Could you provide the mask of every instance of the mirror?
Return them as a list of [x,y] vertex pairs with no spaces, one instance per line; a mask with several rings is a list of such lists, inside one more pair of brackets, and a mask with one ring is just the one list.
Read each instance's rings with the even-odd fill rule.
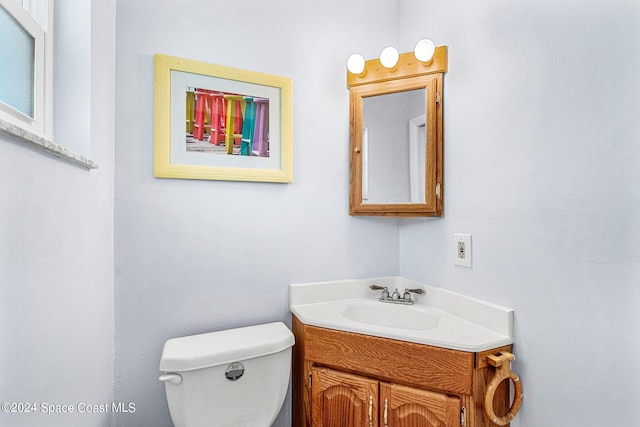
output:
[[434,60],[428,65],[422,64],[410,54],[403,54],[396,69],[388,70],[380,66],[378,60],[367,61],[365,72],[360,77],[349,73],[351,138],[350,163],[351,167],[350,192],[350,215],[402,216],[438,216],[442,214],[442,76],[446,68],[446,49],[442,47],[436,49]]
[[425,126],[426,89],[416,89],[408,91],[374,96],[363,99],[362,113],[363,128],[361,156],[362,160],[362,204],[378,203],[425,203],[424,191],[427,138]]

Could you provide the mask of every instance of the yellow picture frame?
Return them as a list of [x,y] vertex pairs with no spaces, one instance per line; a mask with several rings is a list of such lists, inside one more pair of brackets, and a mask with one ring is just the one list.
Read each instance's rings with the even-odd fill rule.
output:
[[[162,178],[289,183],[293,181],[292,106],[292,79],[160,54],[155,55],[154,105],[154,177]],[[204,123],[197,124],[190,139],[188,130],[195,125],[189,121],[189,96],[193,88],[210,93],[223,94],[228,98],[233,94],[252,94],[244,99],[266,100],[267,108],[268,150],[252,151],[253,143],[243,135],[230,132],[225,142],[229,152],[209,151],[209,146],[194,137]],[[215,119],[212,108],[207,104],[200,111],[205,111],[209,118],[209,137],[212,149],[214,144],[223,145],[224,139],[213,138],[215,123],[233,128],[233,120],[228,122],[232,103],[225,101],[228,111],[219,120]],[[240,155],[238,140],[241,144],[244,155]],[[245,103],[240,111],[245,114]],[[191,149],[198,144],[199,150]]]

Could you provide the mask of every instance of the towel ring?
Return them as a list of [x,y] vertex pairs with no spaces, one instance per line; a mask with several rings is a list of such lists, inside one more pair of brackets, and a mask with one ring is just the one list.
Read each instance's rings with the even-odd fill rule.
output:
[[[487,362],[491,365],[497,368],[494,376],[490,382],[487,388],[484,399],[484,405],[485,411],[491,421],[496,425],[503,426],[507,424],[514,419],[520,408],[523,398],[522,385],[519,378],[510,368],[510,362],[515,360],[515,356],[508,352],[502,352],[497,356],[487,356]],[[508,412],[503,417],[498,417],[495,413],[493,405],[493,401],[495,393],[500,383],[507,379],[511,379],[515,387],[514,400]]]

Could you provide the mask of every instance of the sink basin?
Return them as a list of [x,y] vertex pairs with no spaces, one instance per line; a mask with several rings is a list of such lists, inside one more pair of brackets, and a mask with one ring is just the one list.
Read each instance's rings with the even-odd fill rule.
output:
[[[513,343],[513,310],[463,295],[401,277],[361,279],[290,284],[290,308],[293,315],[305,325],[314,326],[405,341],[463,351],[482,351]],[[414,297],[414,305],[389,304],[378,301],[380,294],[369,287],[373,284],[391,289],[422,288],[426,293]]]
[[372,303],[356,303],[347,305],[343,313],[344,317],[349,320],[361,323],[391,328],[410,330],[430,330],[438,326],[439,318],[435,313],[429,313],[427,309],[422,309],[412,305],[394,305],[386,303],[374,302]]

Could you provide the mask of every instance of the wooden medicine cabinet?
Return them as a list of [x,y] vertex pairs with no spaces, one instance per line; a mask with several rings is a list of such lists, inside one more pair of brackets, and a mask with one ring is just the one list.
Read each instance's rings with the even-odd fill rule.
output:
[[389,216],[398,217],[441,216],[443,207],[443,75],[447,70],[447,55],[446,46],[436,47],[433,59],[427,63],[417,61],[412,52],[399,55],[398,64],[392,69],[384,68],[378,59],[366,61],[363,73],[359,75],[347,72],[347,82],[350,92],[350,216]]

